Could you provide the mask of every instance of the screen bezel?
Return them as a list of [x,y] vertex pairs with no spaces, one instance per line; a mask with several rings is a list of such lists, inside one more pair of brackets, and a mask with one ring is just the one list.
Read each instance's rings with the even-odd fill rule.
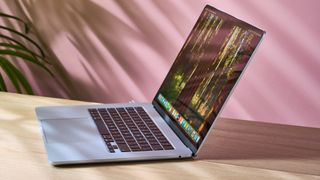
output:
[[[169,73],[174,66],[174,65],[178,58],[178,55],[176,58],[173,64],[167,74],[164,80],[154,98],[152,102],[155,108],[171,128],[184,143],[186,146],[190,148],[194,155],[196,155],[198,151],[204,143],[213,128],[215,122],[224,108],[227,101],[228,101],[232,94],[234,90],[248,66],[248,65],[251,61],[263,39],[266,33],[266,32],[239,19],[215,8],[209,5],[206,5],[193,27],[186,40],[184,43],[185,44],[192,34],[192,33],[196,27],[196,26],[201,19],[201,15],[207,10],[210,10],[214,12],[218,12],[233,19],[234,19],[235,22],[239,22],[251,27],[256,30],[261,31],[261,37],[258,43],[254,49],[244,68],[243,69],[235,83],[231,89],[224,102],[217,114],[217,115],[213,121],[207,133],[203,138],[202,140],[197,143],[194,142],[188,135],[176,122],[170,114],[165,110],[164,109],[160,103],[158,102],[157,97],[159,95],[160,91],[161,88],[167,78]],[[180,54],[182,50],[182,47],[180,51],[178,54]]]

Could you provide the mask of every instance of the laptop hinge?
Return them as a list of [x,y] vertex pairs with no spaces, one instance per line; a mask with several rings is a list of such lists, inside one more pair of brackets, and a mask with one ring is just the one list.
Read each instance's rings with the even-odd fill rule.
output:
[[165,112],[156,101],[151,102],[156,110],[169,126],[178,137],[185,145],[187,147],[192,151],[192,156],[194,156],[196,154],[197,150],[196,146],[193,144],[192,143],[173,121]]

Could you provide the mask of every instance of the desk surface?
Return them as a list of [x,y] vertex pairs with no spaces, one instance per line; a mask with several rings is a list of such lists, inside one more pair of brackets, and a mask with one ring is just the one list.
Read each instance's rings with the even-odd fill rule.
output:
[[320,129],[281,125],[221,118],[216,122],[215,129],[210,135],[211,136],[198,157],[193,160],[170,160],[137,162],[78,165],[59,167],[51,166],[48,162],[38,124],[35,117],[34,108],[38,106],[86,104],[84,102],[6,93],[0,93],[0,153],[1,157],[0,172],[0,179],[96,179],[194,179],[309,179],[320,179]]

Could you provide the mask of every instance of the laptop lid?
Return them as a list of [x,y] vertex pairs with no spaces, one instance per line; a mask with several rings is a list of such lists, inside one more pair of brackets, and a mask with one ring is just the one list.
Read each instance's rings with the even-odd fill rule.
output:
[[165,120],[181,139],[195,154],[203,143],[217,117],[248,63],[252,55],[262,39],[265,32],[247,23],[207,5],[204,9],[188,37],[154,99],[153,103],[155,107]]

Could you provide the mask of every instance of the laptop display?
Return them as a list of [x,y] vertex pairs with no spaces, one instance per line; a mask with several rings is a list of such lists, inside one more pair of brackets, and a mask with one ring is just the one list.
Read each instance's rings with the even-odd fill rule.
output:
[[264,35],[264,31],[259,29],[220,11],[214,8],[207,6],[202,13],[177,57],[173,65],[156,95],[154,100],[166,113],[171,119],[181,130],[188,139],[198,148],[206,135],[240,76],[254,51]]

